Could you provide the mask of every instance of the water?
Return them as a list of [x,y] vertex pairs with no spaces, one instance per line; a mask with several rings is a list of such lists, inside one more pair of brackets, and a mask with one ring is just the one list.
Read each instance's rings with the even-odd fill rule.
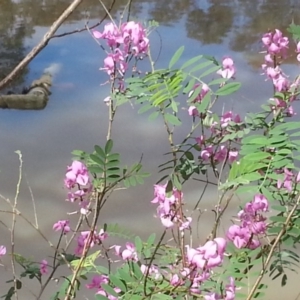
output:
[[[107,108],[102,101],[109,93],[109,87],[101,85],[108,79],[100,69],[105,55],[88,33],[84,32],[52,39],[46,48],[32,61],[18,81],[18,86],[9,88],[17,90],[40,76],[44,69],[51,66],[56,70],[50,99],[46,108],[41,111],[0,110],[0,158],[0,194],[13,200],[18,176],[18,158],[14,151],[21,150],[23,155],[24,171],[19,204],[20,210],[32,218],[31,194],[27,186],[31,188],[37,207],[41,229],[54,241],[57,237],[51,230],[54,221],[66,218],[65,211],[73,211],[75,207],[65,202],[66,192],[63,187],[63,180],[66,167],[71,161],[70,152],[75,149],[92,151],[94,144],[104,145],[107,128]],[[292,20],[300,24],[300,12],[296,7],[297,1],[220,1],[155,1],[132,1],[130,9],[132,19],[156,20],[160,23],[159,34],[154,32],[151,37],[154,58],[162,50],[157,64],[158,68],[167,66],[171,55],[182,45],[186,46],[181,62],[199,54],[213,55],[220,60],[227,55],[233,58],[237,67],[237,80],[243,82],[243,87],[239,92],[219,104],[218,109],[233,110],[243,115],[264,102],[271,94],[271,85],[265,84],[259,68],[262,60],[260,37],[266,30],[276,28],[285,29]],[[0,2],[0,78],[15,66],[33,46],[37,44],[53,22],[67,6],[69,1],[5,0]],[[137,109],[128,105],[120,108],[113,130],[116,150],[120,152],[123,164],[131,164],[143,155],[143,165],[148,172],[156,174],[158,164],[164,161],[162,154],[168,151],[166,136],[159,121],[149,122],[146,115],[137,115]],[[143,186],[115,193],[101,215],[100,222],[116,222],[146,237],[153,230],[159,231],[162,227],[153,217],[155,210],[151,203],[153,192],[152,186],[159,177],[155,174]],[[57,32],[62,33],[84,27],[88,17],[90,25],[96,23],[104,14],[99,2],[90,0],[85,2]],[[17,251],[27,254],[37,254],[36,259],[42,260],[41,251],[48,247],[25,222],[19,222],[16,234],[17,240]],[[211,187],[206,194],[201,207],[208,210],[201,222],[200,237],[206,237],[209,223],[212,218],[210,210],[219,194]],[[278,281],[266,299],[295,299],[298,291],[290,287],[300,278],[294,273],[287,289],[278,288]],[[202,185],[191,184],[185,191],[185,199],[190,210],[197,201]],[[127,1],[116,1],[112,15],[118,19]],[[9,243],[9,234],[2,226],[0,244]],[[297,74],[296,60],[289,59],[289,68]],[[1,221],[10,222],[11,215],[1,212]],[[4,294],[8,284],[0,283],[0,295]],[[179,128],[178,139],[183,136],[188,127]],[[24,294],[20,299],[32,299]],[[236,211],[234,206],[229,215]],[[189,118],[185,117],[184,121],[188,122]]]

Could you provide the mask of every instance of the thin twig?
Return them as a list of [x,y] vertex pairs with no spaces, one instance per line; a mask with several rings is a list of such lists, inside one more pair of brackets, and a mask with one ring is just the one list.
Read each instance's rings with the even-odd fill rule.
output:
[[[38,225],[38,221],[36,208],[35,201],[34,199],[32,190],[29,184],[27,178],[26,181],[31,197],[33,208],[34,215],[35,221],[35,226],[38,227],[39,227]],[[26,174],[25,177],[26,179]]]
[[[65,32],[61,34],[53,35],[50,39],[63,37],[69,35],[82,32],[85,31],[93,29],[97,27],[102,24],[105,19],[106,19],[108,15],[106,12],[105,14],[100,21],[93,25],[88,27],[86,25],[84,28],[73,30],[74,31]],[[117,0],[113,0],[110,7],[108,8],[108,12],[110,13],[116,1]]]
[[61,25],[81,3],[84,0],[74,0],[71,4],[60,16],[52,25],[48,31],[38,45],[33,48],[20,63],[16,66],[12,72],[3,79],[0,83],[0,90],[4,88],[6,86],[17,77],[20,73],[30,62],[48,43],[51,38]]
[[14,256],[15,250],[15,238],[16,218],[16,213],[15,213],[17,209],[18,199],[20,191],[20,187],[22,179],[22,164],[23,166],[22,156],[21,152],[19,150],[15,152],[19,157],[19,176],[14,200],[12,209],[13,209],[12,223],[11,232],[11,261],[12,271],[14,279],[14,286],[15,298],[18,299],[17,277],[16,273],[15,258],[15,254]]
[[[36,226],[16,208],[15,211],[6,211],[7,213],[11,213],[16,215],[20,217],[25,221],[40,234],[41,237],[49,244],[51,248],[55,249],[55,247],[46,237],[39,228],[39,227]],[[13,206],[9,199],[5,198],[4,196],[0,194],[0,198],[1,198],[7,202],[12,208]]]

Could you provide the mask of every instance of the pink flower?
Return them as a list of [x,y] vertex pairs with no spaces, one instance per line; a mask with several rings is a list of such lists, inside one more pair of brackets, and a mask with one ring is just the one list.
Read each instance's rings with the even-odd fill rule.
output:
[[192,218],[190,217],[185,218],[187,219],[187,221],[182,223],[180,227],[179,226],[179,230],[182,230],[180,231],[190,228],[190,225],[192,221]]
[[273,79],[273,83],[275,88],[278,92],[285,91],[287,91],[289,89],[290,85],[289,81],[281,74],[279,76]]
[[63,231],[64,234],[68,233],[70,230],[69,224],[69,220],[61,220],[59,221],[53,225],[53,230],[56,231]]
[[300,181],[300,170],[297,174],[296,181],[298,184]]
[[207,300],[221,300],[222,298],[219,294],[215,293],[211,293],[209,294],[204,296],[204,299]]
[[233,277],[230,277],[229,279],[230,283],[226,285],[225,290],[225,300],[234,300],[235,298],[235,294],[236,290],[235,281]]
[[203,83],[202,84],[198,83],[196,84],[195,84],[193,88],[190,92],[188,96],[189,96],[189,98],[193,95],[196,89],[200,86],[201,86],[201,90],[199,94],[197,96],[193,102],[201,102],[206,95],[210,90],[209,86],[207,84]]
[[199,114],[197,108],[194,106],[190,106],[188,109],[188,114],[191,116],[198,116]]
[[269,208],[269,206],[268,201],[264,195],[260,194],[256,194],[252,202],[252,207],[255,212],[260,211],[267,212]]
[[222,238],[217,238],[212,241],[208,241],[205,245],[196,249],[191,248],[188,246],[186,246],[187,252],[187,258],[189,263],[193,265],[195,265],[199,268],[203,269],[205,267],[209,269],[212,268],[216,267],[221,265],[223,261],[223,258],[226,246],[226,240]]
[[248,243],[251,236],[251,235],[248,229],[246,228],[241,227],[237,225],[233,225],[231,226],[230,226],[227,232],[227,238],[233,242],[235,246],[239,249],[244,248]]
[[108,276],[104,275],[95,275],[94,277],[93,275],[92,282],[90,284],[86,284],[86,288],[91,289],[95,289],[93,288],[99,289],[101,288],[101,284],[108,284],[109,280],[108,281]]
[[222,62],[222,69],[218,70],[217,72],[221,77],[229,79],[234,77],[236,71],[234,65],[234,63],[232,59],[228,57],[225,57]]
[[265,46],[269,46],[271,44],[272,40],[272,33],[270,32],[265,34],[264,34],[262,38],[262,41]]
[[40,264],[40,271],[41,275],[47,274],[48,272],[48,264],[47,260],[42,260]]
[[203,144],[204,146],[205,140],[205,136],[201,135],[200,137],[195,138],[197,144],[201,147]]
[[2,245],[0,247],[0,257],[5,255],[7,251],[6,247]]
[[[283,35],[281,31],[277,29],[275,29],[275,33],[274,34],[270,32],[263,35],[262,41],[264,45],[267,50],[267,53],[273,55],[278,55],[284,57],[282,58],[286,58],[289,41],[287,37],[283,37]],[[267,61],[270,62],[270,60]]]
[[157,215],[161,220],[162,224],[167,228],[169,228],[173,227],[175,223],[176,223],[180,220],[179,219],[177,215],[176,204],[180,198],[181,200],[183,196],[183,193],[173,188],[172,194],[170,194],[167,198],[166,191],[166,185],[155,185],[154,188],[154,199],[150,202],[159,204],[158,205],[157,210]]
[[[155,279],[156,280],[161,280],[162,278],[162,276],[159,270],[155,265],[151,265],[149,271],[149,275]],[[143,264],[142,264],[140,268],[142,273],[146,276],[147,270],[149,267]]]
[[200,156],[204,161],[208,161],[212,155],[213,153],[213,147],[214,146],[210,145],[208,146],[203,150],[201,151]]
[[236,150],[230,150],[228,155],[228,159],[230,163],[232,163],[237,160],[238,156],[238,151]]
[[89,182],[89,180],[88,171],[86,167],[82,162],[78,161],[73,161],[72,165],[70,166],[68,166],[65,179],[65,184],[68,189],[72,188],[75,184],[83,185],[84,186],[88,184]]
[[107,74],[110,75],[114,73],[115,69],[115,62],[111,54],[105,58],[104,61],[104,68],[99,69],[102,70],[106,70]]
[[227,155],[227,148],[223,145],[221,145],[219,149],[216,152],[214,156],[214,158],[216,162],[216,163],[223,162],[225,159]]
[[221,127],[224,128],[228,126],[230,122],[239,123],[241,123],[241,119],[238,113],[234,117],[234,115],[232,111],[227,111],[229,112],[224,113],[221,118],[220,123],[221,123]]
[[296,46],[296,50],[298,54],[300,51],[300,41],[299,41]]
[[121,256],[123,260],[129,260],[138,261],[138,258],[136,250],[134,244],[128,242],[125,246],[126,248],[125,250],[121,251],[121,246],[117,245],[114,246],[116,253],[116,255]]

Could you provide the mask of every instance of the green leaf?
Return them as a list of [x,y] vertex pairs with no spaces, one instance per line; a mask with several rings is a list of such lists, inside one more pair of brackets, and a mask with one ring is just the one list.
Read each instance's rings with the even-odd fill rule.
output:
[[135,179],[134,176],[130,176],[132,177],[129,177],[129,181],[131,186],[135,187],[136,185],[137,184]]
[[187,84],[184,88],[183,90],[183,94],[188,94],[194,87],[196,80],[195,78],[192,78]]
[[285,223],[286,219],[286,217],[280,216],[270,216],[270,220],[274,222],[281,223],[283,223],[281,224]]
[[149,110],[153,108],[152,104],[148,103],[144,104],[143,105],[138,111],[138,114],[140,114],[144,113]]
[[283,228],[276,226],[274,226],[268,229],[268,233],[273,234],[278,234],[281,230]]
[[74,150],[70,153],[75,156],[82,157],[86,155],[86,153],[84,151],[80,150]]
[[226,83],[223,87],[219,88],[215,93],[215,95],[220,96],[230,95],[231,94],[235,92],[240,88],[241,84],[242,83],[236,82],[229,82],[231,83]]
[[207,76],[208,75],[209,75],[216,72],[220,69],[220,66],[215,66],[216,65],[212,66],[212,67],[208,69],[199,76],[199,79],[201,79]]
[[215,79],[208,83],[208,86],[217,85],[222,85],[224,84],[229,80],[225,78],[217,78],[219,79]]
[[188,100],[189,103],[192,103],[199,95],[202,89],[202,85],[198,86],[195,90],[194,89],[191,95]]
[[132,261],[131,265],[133,272],[135,276],[138,280],[142,279],[144,275],[143,274],[141,270],[139,265],[137,263],[133,262]]
[[100,294],[96,295],[95,294],[95,299],[98,300],[108,300],[108,298],[102,295],[98,295]]
[[191,73],[198,71],[207,67],[213,64],[213,62],[209,61],[205,61],[207,62],[204,62],[195,66],[195,67],[190,70],[190,74]]
[[105,159],[106,158],[106,154],[105,153],[101,147],[97,145],[95,145],[94,148],[97,154],[101,157]]
[[91,166],[88,167],[89,172],[99,174],[104,172],[104,169],[102,167],[95,165]]
[[177,126],[181,125],[181,121],[178,118],[178,117],[172,114],[165,113],[167,114],[163,115],[165,116],[166,121],[172,125]]
[[106,168],[108,169],[116,167],[118,167],[120,163],[118,160],[111,160],[113,161],[108,161],[106,164]]
[[209,91],[205,96],[200,103],[196,103],[195,105],[197,109],[197,110],[199,113],[203,113],[206,112],[207,109],[210,103],[211,99],[211,94]]
[[147,241],[147,245],[149,246],[154,245],[155,240],[156,238],[156,234],[154,233],[152,233],[149,237]]
[[285,274],[283,274],[281,282],[281,285],[282,287],[286,285],[287,281],[287,275]]
[[119,163],[120,159],[120,154],[118,153],[112,153],[107,155],[107,160],[110,162],[114,161],[118,161]]
[[274,205],[272,206],[271,207],[271,208],[277,211],[283,212],[287,212],[287,208],[285,206],[279,205]]
[[106,155],[110,153],[112,149],[113,145],[113,141],[110,139],[109,139],[106,144],[105,147],[105,151]]
[[149,115],[148,119],[152,121],[156,119],[159,115],[159,111],[155,111],[153,112]]
[[191,59],[185,62],[181,67],[181,69],[184,69],[192,65],[193,65],[203,57],[203,55],[199,55],[199,56],[194,57]]
[[136,236],[135,239],[135,245],[136,249],[139,254],[142,252],[143,247],[143,243],[140,237],[138,236]]
[[173,188],[173,184],[172,180],[168,180],[168,182],[166,188],[166,192],[167,194],[171,192],[172,192]]
[[176,102],[175,101],[171,101],[171,107],[174,113],[177,113],[178,111],[178,107]]
[[90,154],[90,156],[91,160],[92,160],[96,163],[101,166],[104,166],[105,164],[103,160],[98,156],[93,154]]
[[175,53],[171,59],[169,65],[169,69],[171,69],[176,63],[180,58],[184,50],[184,46],[181,46]]
[[177,175],[174,174],[173,177],[173,183],[176,189],[180,191],[181,191],[182,187],[182,186]]
[[102,282],[101,287],[101,288],[105,290],[107,293],[116,297],[118,297],[118,293],[116,293],[116,292],[110,285],[106,284],[103,284]]
[[128,283],[132,282],[133,280],[133,278],[129,275],[128,271],[126,271],[123,269],[119,269],[118,272],[120,275],[121,279]]
[[113,275],[109,275],[109,279],[112,284],[116,287],[120,288],[122,292],[126,292],[127,291],[126,282],[125,280],[124,282],[115,276]]
[[259,152],[257,153],[253,153],[247,154],[244,158],[244,160],[254,161],[258,161],[257,162],[271,157],[271,154],[269,153],[263,152]]

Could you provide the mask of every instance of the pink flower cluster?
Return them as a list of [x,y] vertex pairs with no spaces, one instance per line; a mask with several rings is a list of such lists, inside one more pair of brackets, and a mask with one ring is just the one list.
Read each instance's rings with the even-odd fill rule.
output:
[[191,282],[190,284],[189,291],[194,294],[201,294],[201,288],[200,290],[201,285],[204,281],[208,280],[210,276],[209,271],[205,270],[197,270],[195,266],[191,266],[191,268],[186,267],[182,270],[179,270],[179,271],[174,268],[170,267],[171,271],[171,273],[165,275],[169,275],[170,279],[170,284],[174,286],[184,286],[187,280]]
[[[223,238],[214,238],[216,239],[207,242],[202,246],[195,249],[191,248],[187,244],[186,251],[188,266],[179,271],[174,268],[170,267],[171,273],[169,274],[170,278],[170,284],[174,286],[184,286],[187,280],[191,282],[190,288],[190,292],[194,294],[202,294],[201,285],[205,281],[209,280],[213,268],[220,266],[223,262],[224,255],[226,246],[226,240]],[[224,292],[220,295],[216,293],[211,293],[204,295],[204,299],[216,299],[233,300],[235,297],[235,291],[236,289],[233,278],[230,278],[230,283],[225,286]]]
[[[222,62],[222,67],[221,69],[217,71],[217,74],[224,78],[231,79],[229,78],[234,78],[236,71],[233,60],[229,57],[225,57]],[[193,103],[201,102],[206,95],[210,90],[209,86],[207,84],[203,83],[202,84],[198,83],[196,84],[195,84],[192,90],[189,94],[189,98],[190,98],[198,87],[202,85],[201,91],[193,101]],[[198,111],[195,105],[191,105],[188,110],[189,115],[194,117],[197,116],[201,117],[205,118],[205,114],[203,114],[199,115]]]
[[[80,234],[77,238],[77,246],[75,250],[75,254],[80,256],[82,253],[85,246],[89,239],[89,237],[91,233],[90,231],[84,231],[80,233]],[[102,243],[108,236],[108,234],[102,229],[98,232],[100,233],[95,232],[93,233],[92,238],[90,245],[90,249],[91,248]]]
[[181,230],[188,229],[191,222],[193,220],[189,217],[184,220],[181,219],[178,213],[178,205],[181,201],[183,197],[183,193],[174,188],[171,195],[168,196],[166,193],[166,188],[167,184],[163,185],[154,185],[154,199],[150,202],[153,203],[158,204],[157,210],[157,214],[161,221],[163,225],[167,228],[172,228],[177,223]]
[[[286,76],[280,66],[281,62],[287,57],[287,51],[289,46],[289,42],[288,37],[284,37],[281,31],[275,28],[275,32],[269,32],[263,35],[262,40],[263,44],[266,49],[265,61],[262,68],[267,77],[272,80],[274,88],[278,92],[289,92],[295,84],[291,84]],[[273,101],[272,108],[274,110],[280,109],[285,111],[286,116],[290,117],[295,115],[293,108],[290,103],[295,100],[295,96],[293,95],[288,99],[282,99],[278,98],[270,99]],[[299,57],[300,49],[300,43],[298,43],[296,51],[298,54],[297,58],[300,62],[300,55]],[[296,83],[298,85],[300,83]]]
[[[120,298],[109,294],[102,288],[102,284],[109,284],[109,280],[108,276],[104,275],[96,275],[92,278],[92,282],[91,283],[86,285],[86,288],[91,289],[97,289],[96,295],[101,295],[105,297],[110,300],[117,300]],[[122,291],[117,287],[113,289],[116,293],[120,293]]]
[[68,201],[75,202],[76,200],[80,200],[79,204],[81,207],[81,211],[82,215],[87,213],[87,207],[89,203],[88,197],[92,191],[93,186],[90,180],[88,171],[86,167],[82,162],[78,161],[73,161],[72,165],[67,167],[67,170],[64,182],[65,183],[65,187],[69,190],[68,195]]
[[284,37],[281,31],[277,29],[276,28],[274,33],[270,32],[267,33],[263,35],[262,40],[262,41],[264,45],[266,49],[267,47],[267,53],[265,57],[265,61],[268,62],[274,62],[273,57],[274,59],[274,55],[278,57],[283,59],[287,57],[287,53],[289,42],[288,37]]
[[267,228],[266,219],[262,214],[263,212],[267,212],[269,207],[268,200],[262,194],[258,194],[254,196],[252,201],[247,203],[244,208],[238,213],[238,217],[241,223],[238,225],[235,224],[230,226],[227,233],[227,238],[234,243],[235,246],[240,249],[243,248],[255,249],[259,247],[260,243],[259,239],[255,239],[260,235],[265,233]]
[[111,51],[108,55],[104,60],[104,68],[100,69],[106,71],[108,75],[115,79],[118,75],[123,79],[125,73],[128,68],[128,63],[132,56],[140,58],[147,53],[149,45],[149,39],[147,38],[147,34],[146,29],[143,28],[141,24],[132,21],[122,24],[120,28],[119,28],[113,23],[106,24],[102,33],[96,30],[93,31],[94,37],[98,39],[105,39],[110,50]]
[[235,295],[236,289],[235,282],[233,277],[230,277],[229,280],[229,285],[228,283],[225,287],[225,291],[224,295],[222,295],[215,293],[210,293],[209,295],[205,295],[204,298],[206,300],[233,300],[235,299]]
[[223,238],[215,238],[214,240],[206,242],[206,244],[201,247],[194,249],[186,245],[187,251],[187,257],[189,264],[198,268],[208,270],[221,265],[223,261],[224,254],[226,247],[226,240]]
[[[227,159],[229,163],[233,163],[238,157],[238,150],[230,148],[230,144],[228,142],[220,143],[224,136],[245,128],[239,115],[238,114],[234,115],[232,111],[228,111],[223,114],[220,119],[220,124],[214,122],[210,127],[211,135],[208,139],[204,136],[196,137],[196,141],[200,149],[200,158],[205,162],[209,162],[213,161],[214,165],[221,163],[226,159]],[[234,139],[238,142],[240,140]]]
[[280,62],[287,57],[287,51],[289,43],[288,37],[284,37],[281,31],[276,28],[274,33],[270,32],[263,35],[262,40],[263,44],[266,49],[267,54],[265,56],[265,62],[262,66],[262,68],[267,76],[267,77],[271,79],[275,88],[279,92],[286,91],[290,88],[290,83],[280,67]]
[[291,171],[289,169],[285,168],[284,169],[283,171],[279,170],[278,173],[282,173],[283,172],[284,176],[283,180],[279,179],[278,178],[277,184],[277,188],[279,189],[283,188],[287,190],[290,194],[293,190],[294,186],[295,183],[299,183],[300,181],[300,172],[298,172],[297,176]]
[[138,258],[136,250],[134,244],[127,242],[123,251],[121,251],[121,246],[117,245],[114,246],[116,255],[121,257],[122,259],[126,261],[127,260],[138,261]]

